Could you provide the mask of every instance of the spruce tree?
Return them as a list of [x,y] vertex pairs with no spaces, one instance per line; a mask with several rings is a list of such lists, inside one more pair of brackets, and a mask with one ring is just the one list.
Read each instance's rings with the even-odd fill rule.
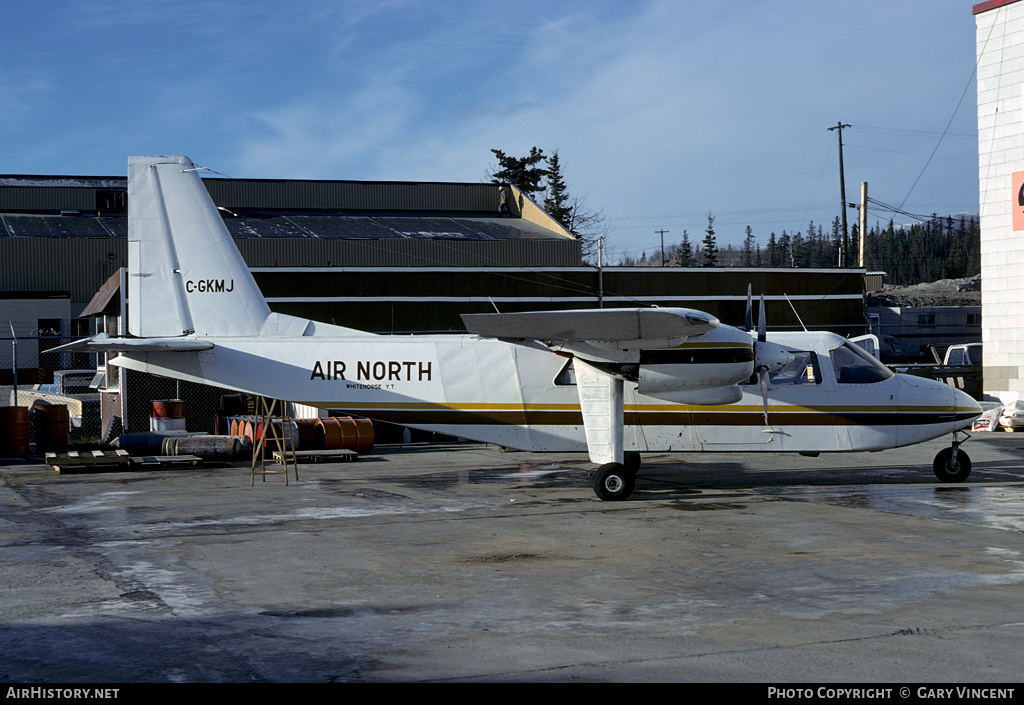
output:
[[577,238],[580,234],[574,231],[574,224],[572,220],[572,210],[570,206],[570,197],[567,191],[567,187],[561,172],[561,166],[558,152],[556,150],[548,160],[547,179],[547,192],[543,204],[545,211]]
[[543,180],[548,176],[548,170],[542,166],[547,161],[544,152],[536,147],[532,147],[528,156],[520,158],[508,156],[503,151],[496,149],[491,150],[497,159],[499,168],[491,173],[490,179],[499,183],[508,183],[514,185],[531,198],[536,194],[544,190]]
[[692,245],[689,240],[688,233],[684,228],[682,239],[678,249],[678,256],[679,266],[685,268],[690,267],[694,267],[696,263]]
[[751,227],[748,225],[745,231],[745,238],[743,244],[741,263],[741,267],[755,267],[755,250],[757,246],[756,240],[753,235]]
[[708,224],[705,237],[702,242],[703,258],[702,266],[709,267],[715,267],[718,263],[718,250],[713,226],[714,218],[713,213],[707,213]]

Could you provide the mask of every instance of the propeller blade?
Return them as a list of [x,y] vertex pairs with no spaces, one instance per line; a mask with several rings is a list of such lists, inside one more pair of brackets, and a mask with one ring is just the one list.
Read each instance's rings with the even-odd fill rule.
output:
[[745,325],[744,330],[748,332],[753,331],[752,308],[752,301],[751,284],[748,282],[747,300],[745,318]]
[[758,373],[762,393],[764,414],[764,423],[767,428],[769,426],[768,417],[768,370],[764,368],[761,368]]
[[766,320],[764,296],[762,293],[760,303],[758,327],[758,333],[757,340],[760,342],[766,342]]

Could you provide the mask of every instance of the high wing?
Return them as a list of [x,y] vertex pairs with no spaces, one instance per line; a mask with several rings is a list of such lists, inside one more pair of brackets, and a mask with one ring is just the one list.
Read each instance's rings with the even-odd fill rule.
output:
[[462,319],[469,332],[482,336],[501,339],[573,342],[587,342],[623,349],[676,347],[691,336],[703,334],[719,326],[719,321],[713,316],[696,310],[677,308],[636,308],[632,309],[607,309],[496,314],[462,314]]

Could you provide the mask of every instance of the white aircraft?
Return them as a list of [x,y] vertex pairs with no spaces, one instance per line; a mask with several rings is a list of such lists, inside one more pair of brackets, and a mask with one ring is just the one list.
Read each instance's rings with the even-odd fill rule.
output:
[[597,468],[594,492],[603,500],[625,500],[633,491],[641,453],[658,451],[827,452],[874,451],[922,442],[952,433],[954,442],[936,457],[933,468],[940,480],[962,482],[970,472],[970,462],[956,434],[982,412],[967,394],[939,382],[893,373],[854,343],[830,332],[765,334],[763,298],[758,332],[751,331],[749,308],[746,330],[724,325],[705,312],[678,308],[603,309],[462,316],[471,335],[378,335],[271,312],[192,164],[185,156],[129,158],[128,338],[93,337],[70,346],[118,352],[113,364],[136,370],[349,413],[521,450],[553,453],[587,451]]

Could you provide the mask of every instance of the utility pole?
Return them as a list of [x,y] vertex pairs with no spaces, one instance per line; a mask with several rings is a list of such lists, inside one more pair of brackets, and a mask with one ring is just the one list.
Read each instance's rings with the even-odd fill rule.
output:
[[867,232],[867,216],[868,182],[861,182],[861,199],[859,213],[859,267],[865,267],[865,244]]
[[847,207],[843,158],[842,130],[852,126],[839,122],[836,126],[828,128],[829,131],[838,130],[839,160],[841,200],[841,213],[842,241],[840,250],[840,266],[846,266],[847,262],[848,242],[848,232],[846,211]]
[[666,263],[664,244],[664,234],[670,231],[666,230],[657,230],[656,233],[660,234],[661,238],[661,266],[664,267]]

